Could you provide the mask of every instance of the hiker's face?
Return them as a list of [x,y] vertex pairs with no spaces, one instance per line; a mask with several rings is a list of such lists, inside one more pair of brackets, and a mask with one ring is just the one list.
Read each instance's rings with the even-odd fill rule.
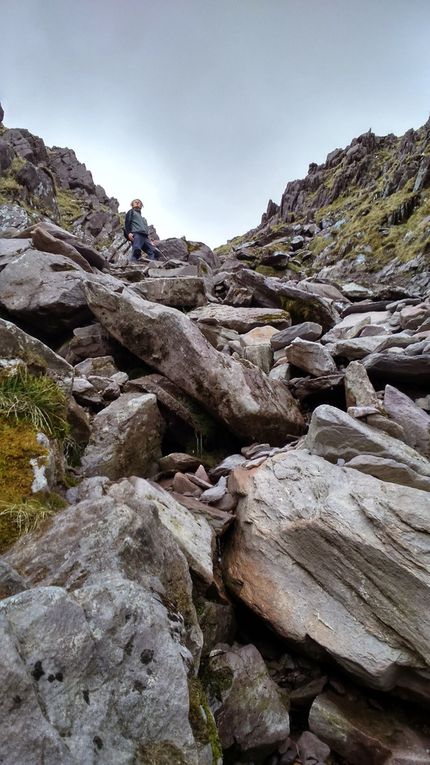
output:
[[142,200],[135,199],[137,200],[133,200],[132,205],[132,207],[138,209],[142,209],[143,205],[141,201]]

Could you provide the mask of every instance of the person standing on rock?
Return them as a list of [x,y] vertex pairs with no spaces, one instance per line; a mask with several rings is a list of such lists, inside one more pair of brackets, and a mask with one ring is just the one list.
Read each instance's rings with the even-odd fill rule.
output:
[[126,237],[132,244],[131,262],[135,262],[141,260],[142,250],[145,252],[150,260],[157,260],[157,255],[149,236],[149,229],[147,221],[141,214],[143,204],[140,199],[134,199],[131,203],[131,209],[127,212],[125,220],[124,233]]

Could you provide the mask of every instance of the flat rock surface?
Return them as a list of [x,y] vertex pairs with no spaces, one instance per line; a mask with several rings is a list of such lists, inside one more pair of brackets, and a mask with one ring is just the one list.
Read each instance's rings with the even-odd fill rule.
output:
[[228,584],[236,595],[268,622],[279,635],[304,646],[309,639],[331,654],[344,668],[372,686],[387,690],[399,685],[413,687],[414,693],[429,696],[429,686],[426,677],[430,666],[428,606],[430,602],[429,534],[430,526],[428,493],[384,482],[349,469],[333,466],[324,460],[301,451],[289,451],[266,460],[260,468],[247,471],[240,468],[241,497],[236,512],[236,523],[225,553],[225,572]]
[[397,439],[358,420],[336,408],[328,405],[320,405],[313,413],[308,433],[305,439],[305,445],[311,453],[323,457],[331,462],[335,462],[339,459],[349,460],[361,454],[371,454],[405,464],[409,468],[420,476],[430,477],[430,462],[413,449]]

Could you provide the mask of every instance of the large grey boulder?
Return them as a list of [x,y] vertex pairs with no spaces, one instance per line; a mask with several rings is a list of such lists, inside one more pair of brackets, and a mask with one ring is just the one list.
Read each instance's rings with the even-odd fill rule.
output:
[[48,334],[54,334],[64,329],[75,327],[86,322],[90,316],[82,287],[84,280],[89,276],[82,268],[64,256],[45,253],[34,250],[28,250],[11,261],[0,273],[0,306],[8,311],[11,316],[26,322]]
[[241,269],[234,274],[234,278],[238,285],[247,288],[252,292],[254,302],[260,305],[269,307],[282,308],[289,312],[294,323],[309,321],[320,323],[325,332],[330,329],[339,321],[339,315],[331,301],[316,294],[308,292],[293,282],[285,282],[280,279],[272,277],[265,277],[249,269]]
[[294,399],[281,382],[269,380],[266,375],[254,366],[247,366],[216,351],[188,317],[175,309],[145,301],[127,288],[120,294],[100,284],[88,283],[86,289],[88,304],[95,316],[110,333],[114,337],[141,359],[162,373],[183,390],[202,404],[236,434],[249,439],[264,439],[274,443],[285,443],[287,434],[301,433],[305,424]]
[[24,362],[31,374],[46,374],[53,379],[63,389],[66,394],[70,394],[74,375],[73,367],[60,356],[39,340],[26,333],[14,324],[0,317],[0,358],[3,360]]
[[428,459],[430,459],[430,417],[405,394],[401,392],[391,385],[387,385],[384,394],[384,408],[389,417],[397,423],[403,428],[404,436],[406,443],[421,453]]
[[144,476],[149,474],[161,453],[161,440],[164,429],[164,422],[158,408],[156,398],[153,394],[125,393],[96,415],[93,421],[90,439],[81,460],[83,476],[105,475],[112,479],[116,479],[132,475]]
[[188,677],[196,672],[202,641],[191,597],[191,582],[186,561],[150,503],[134,502],[131,491],[128,505],[109,497],[80,503],[56,516],[47,528],[24,537],[7,555],[8,561],[34,588],[0,602],[2,705],[1,751],[4,765],[30,765],[42,761],[48,765],[91,765],[96,761],[110,765],[133,765],[138,761],[151,762],[160,749],[168,754],[171,762],[198,764],[198,749],[189,721]]
[[339,459],[346,461],[362,454],[369,454],[405,464],[409,469],[420,476],[430,477],[430,462],[413,449],[397,439],[354,418],[337,408],[327,405],[321,405],[314,410],[304,445],[314,454],[323,457],[331,462],[335,462]]
[[206,300],[204,281],[201,277],[195,276],[190,276],[170,277],[167,275],[163,277],[153,278],[148,278],[143,281],[137,283],[132,287],[138,294],[146,300],[178,308],[193,308],[204,304]]
[[239,598],[268,622],[278,634],[305,648],[309,641],[324,649],[347,670],[372,687],[388,690],[397,686],[410,689],[415,695],[430,698],[430,610],[430,523],[428,493],[383,482],[348,468],[340,468],[303,451],[291,451],[270,457],[260,468],[249,471],[239,468],[234,473],[237,491],[242,495],[237,506],[236,521],[225,555],[225,571],[228,585]]
[[281,309],[276,309],[268,310],[264,308],[241,307],[228,305],[208,304],[200,308],[194,310],[187,315],[199,324],[204,324],[234,330],[242,334],[247,332],[257,327],[264,326],[268,324],[280,330],[289,327],[291,323],[291,319],[288,313]]
[[223,749],[227,750],[235,746],[240,753],[255,762],[259,762],[278,747],[289,735],[289,718],[287,709],[278,688],[271,678],[260,654],[254,645],[234,646],[218,645],[210,654],[208,664],[208,690],[210,703],[218,728],[220,739]]

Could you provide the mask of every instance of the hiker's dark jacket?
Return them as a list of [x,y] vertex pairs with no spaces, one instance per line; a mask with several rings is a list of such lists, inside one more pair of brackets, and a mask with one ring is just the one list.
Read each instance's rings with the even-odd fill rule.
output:
[[137,209],[130,209],[126,215],[124,229],[124,233],[127,239],[130,232],[131,233],[139,233],[149,236],[149,229],[148,224],[146,220]]

